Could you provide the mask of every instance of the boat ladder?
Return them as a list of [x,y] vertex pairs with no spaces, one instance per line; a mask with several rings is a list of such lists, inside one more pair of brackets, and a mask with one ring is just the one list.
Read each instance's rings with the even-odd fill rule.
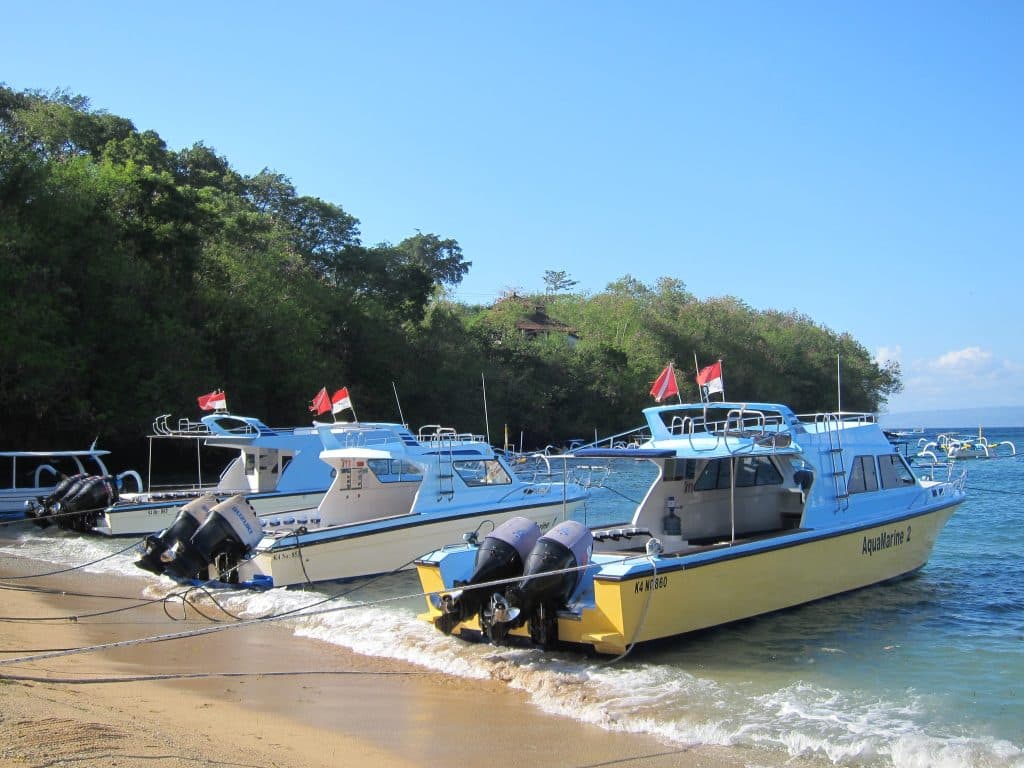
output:
[[831,475],[833,482],[836,501],[836,513],[843,512],[849,508],[849,496],[846,471],[842,443],[841,419],[837,418],[832,418],[830,414],[825,423],[828,439],[828,446],[826,450],[832,471]]
[[438,498],[447,497],[450,501],[454,496],[455,488],[453,459],[454,451],[454,441],[447,438],[438,438],[437,443],[438,475]]

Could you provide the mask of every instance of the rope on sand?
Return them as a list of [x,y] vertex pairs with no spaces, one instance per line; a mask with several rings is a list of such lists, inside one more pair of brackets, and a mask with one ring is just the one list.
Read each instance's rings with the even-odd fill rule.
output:
[[361,675],[372,676],[423,676],[431,673],[424,671],[327,670],[299,670],[293,671],[216,672],[194,673],[177,673],[121,676],[111,677],[56,677],[0,674],[0,679],[16,682],[29,682],[59,684],[112,684],[137,682],[220,678],[304,676],[312,675],[323,676]]
[[[312,610],[308,606],[273,615],[197,628],[190,630],[81,647],[65,650],[58,650],[14,658],[0,660],[0,667],[19,665],[43,660],[153,643],[198,637],[231,629],[259,625],[289,619],[306,618],[338,612],[378,606],[416,598],[425,598],[439,593],[439,591],[420,592],[339,606],[334,606]],[[523,575],[472,585],[471,589],[484,589],[516,583],[523,581]],[[535,574],[537,578],[554,576],[582,571],[593,567],[593,562],[589,564]],[[320,605],[341,596],[333,596],[313,605]],[[625,559],[647,559],[647,554]]]
[[8,576],[2,577],[2,581],[15,581],[63,574],[75,571],[104,561],[126,552],[131,549],[136,547],[141,544],[143,540],[134,541],[128,546],[122,549],[92,561],[58,570],[42,573],[14,576]]

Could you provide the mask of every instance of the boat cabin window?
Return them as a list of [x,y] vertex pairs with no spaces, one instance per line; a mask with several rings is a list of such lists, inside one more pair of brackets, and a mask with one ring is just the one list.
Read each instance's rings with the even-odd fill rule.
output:
[[916,481],[913,474],[901,456],[896,454],[878,456],[882,488],[887,489],[915,485]]
[[[756,457],[746,456],[736,460],[737,467],[736,478],[736,487],[746,487],[781,484],[783,479],[777,468],[768,457]],[[728,489],[730,485],[730,459],[715,459],[708,462],[694,486],[694,491],[700,491]]]
[[467,486],[500,485],[511,484],[512,480],[507,472],[497,460],[467,460],[453,462],[453,467]]
[[276,473],[277,469],[277,458],[275,453],[271,451],[258,451],[255,453],[244,451],[245,459],[245,466],[244,471],[247,476],[252,476],[256,474],[257,464],[257,456],[259,462],[258,466],[259,472],[264,473],[269,471]]
[[693,459],[679,459],[671,458],[666,460],[663,476],[663,481],[667,482],[671,481],[690,480],[695,479],[697,460]]
[[423,480],[421,472],[415,464],[403,459],[370,459],[365,463],[380,483],[417,481]]
[[855,456],[850,473],[847,492],[851,494],[877,491],[879,489],[877,473],[874,456]]

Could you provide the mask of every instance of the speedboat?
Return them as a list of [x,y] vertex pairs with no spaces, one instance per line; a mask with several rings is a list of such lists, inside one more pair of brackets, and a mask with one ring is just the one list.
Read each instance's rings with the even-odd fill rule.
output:
[[73,485],[69,480],[77,481],[94,477],[106,478],[109,484],[119,484],[129,477],[133,479],[137,487],[141,488],[141,477],[131,469],[113,477],[102,458],[109,455],[109,451],[97,449],[95,442],[88,449],[47,451],[10,451],[0,452],[0,458],[5,466],[0,471],[1,482],[0,489],[0,518],[17,518],[36,508],[57,491],[68,489]]
[[637,643],[683,634],[795,606],[912,574],[925,564],[941,529],[965,498],[965,474],[950,482],[919,479],[870,414],[832,413],[797,416],[784,404],[716,402],[652,407],[644,411],[651,438],[636,449],[584,449],[574,454],[590,463],[600,457],[641,459],[655,464],[657,476],[626,523],[594,528],[572,519],[544,532],[519,519],[496,529],[484,539],[437,549],[416,562],[418,574],[428,600],[424,617],[442,631],[470,639],[588,647],[605,654],[621,654]]
[[411,568],[416,558],[469,531],[495,528],[510,517],[525,516],[544,531],[567,518],[582,504],[587,491],[577,484],[551,480],[525,481],[514,473],[505,458],[480,437],[431,424],[414,435],[402,425],[364,424],[341,430],[321,425],[319,458],[334,478],[317,508],[257,518],[249,500],[241,494],[215,505],[203,500],[184,507],[173,525],[150,539],[138,566],[184,581],[213,581],[265,588],[354,578]]
[[[182,505],[195,499],[212,495],[217,502],[242,493],[260,516],[278,514],[289,510],[308,509],[318,504],[331,482],[331,468],[319,460],[321,445],[319,431],[324,425],[272,429],[257,418],[217,412],[195,421],[180,418],[176,426],[170,426],[167,414],[155,418],[149,441],[148,491],[133,493],[122,492],[117,503],[93,512],[92,531],[109,536],[143,536],[163,529],[174,521]],[[194,443],[197,459],[197,483],[157,488],[152,483],[154,442]],[[204,446],[227,449],[234,455],[221,472],[216,484],[203,483],[200,448]],[[338,431],[350,428],[350,422],[325,425]]]

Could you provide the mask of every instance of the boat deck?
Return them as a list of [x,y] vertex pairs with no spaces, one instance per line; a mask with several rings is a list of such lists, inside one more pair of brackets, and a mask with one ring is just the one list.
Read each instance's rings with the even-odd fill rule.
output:
[[[695,554],[719,549],[728,546],[732,546],[770,539],[785,535],[808,532],[810,528],[795,527],[791,528],[754,532],[746,532],[732,540],[718,537],[706,539],[689,540],[681,546],[669,546],[661,539],[665,548],[662,555],[677,556]],[[633,555],[646,553],[646,538],[643,545],[603,550],[595,545],[594,554],[595,558],[599,556],[612,557],[624,554]],[[633,536],[642,535],[634,532]]]

